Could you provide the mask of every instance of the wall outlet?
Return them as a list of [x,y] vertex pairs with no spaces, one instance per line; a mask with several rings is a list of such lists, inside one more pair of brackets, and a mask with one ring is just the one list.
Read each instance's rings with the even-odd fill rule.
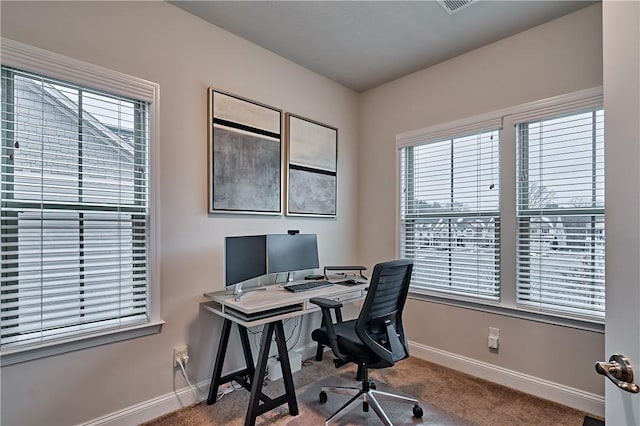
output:
[[178,360],[182,360],[183,365],[186,365],[188,361],[189,357],[188,356],[188,346],[186,345],[179,345],[174,348],[173,353],[173,367],[179,367],[179,365]]
[[488,343],[488,347],[491,349],[498,349],[499,345],[499,328],[489,327]]

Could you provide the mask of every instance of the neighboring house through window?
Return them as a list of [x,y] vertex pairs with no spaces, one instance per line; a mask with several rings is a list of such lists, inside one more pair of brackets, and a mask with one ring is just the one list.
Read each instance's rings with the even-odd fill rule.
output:
[[[3,354],[17,350],[53,344],[62,339],[92,337],[99,333],[119,331],[151,324],[150,283],[152,261],[150,191],[150,148],[149,111],[155,99],[145,100],[114,93],[86,84],[73,83],[73,66],[66,80],[2,63],[2,211],[1,346]],[[52,60],[65,61],[56,55]]]

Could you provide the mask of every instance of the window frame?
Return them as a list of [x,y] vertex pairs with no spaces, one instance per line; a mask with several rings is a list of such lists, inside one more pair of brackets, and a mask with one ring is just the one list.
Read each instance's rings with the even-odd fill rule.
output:
[[405,146],[418,144],[448,136],[459,136],[490,127],[487,122],[502,120],[502,128],[499,135],[500,213],[500,301],[496,302],[468,297],[447,295],[410,286],[409,298],[528,320],[596,332],[604,333],[604,320],[575,316],[554,312],[544,312],[517,304],[516,281],[517,212],[516,175],[516,123],[587,110],[603,106],[603,91],[601,86],[516,105],[487,113],[403,133],[396,134],[396,255],[401,256],[401,204],[402,200],[401,187],[402,182],[400,149]]
[[0,352],[0,365],[3,366],[105,344],[158,333],[164,323],[160,315],[160,270],[158,261],[159,257],[159,199],[158,176],[160,151],[159,146],[159,85],[148,81],[41,49],[5,38],[1,38],[2,50],[2,64],[11,67],[101,91],[116,95],[148,102],[149,162],[148,207],[148,274],[147,279],[148,321],[142,324],[98,330],[93,332],[81,333],[36,343],[21,345],[5,349]]

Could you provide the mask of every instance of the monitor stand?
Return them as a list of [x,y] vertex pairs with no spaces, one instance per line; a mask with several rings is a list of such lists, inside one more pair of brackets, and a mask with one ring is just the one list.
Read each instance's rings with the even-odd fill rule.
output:
[[243,290],[243,283],[239,283],[235,285],[235,286],[233,294],[234,294],[234,300],[239,302],[243,294],[250,292],[257,291],[265,291],[268,289],[265,287],[259,287]]

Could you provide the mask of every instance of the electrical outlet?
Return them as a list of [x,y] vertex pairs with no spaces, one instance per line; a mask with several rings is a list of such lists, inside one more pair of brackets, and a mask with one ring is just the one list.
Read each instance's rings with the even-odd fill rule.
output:
[[173,353],[173,364],[174,368],[179,366],[178,360],[182,360],[183,365],[187,364],[188,358],[188,349],[187,345],[179,345],[174,348]]
[[490,327],[489,328],[488,343],[488,347],[491,349],[498,349],[499,345],[499,334],[500,330],[498,328]]

